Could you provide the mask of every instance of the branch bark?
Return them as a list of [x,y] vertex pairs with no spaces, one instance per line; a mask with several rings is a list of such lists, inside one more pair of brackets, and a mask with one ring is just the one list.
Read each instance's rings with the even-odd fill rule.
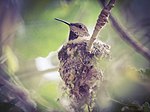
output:
[[91,48],[93,43],[97,37],[98,33],[100,32],[101,28],[103,28],[104,25],[108,22],[108,18],[110,14],[110,12],[115,3],[116,0],[110,0],[108,4],[105,6],[104,7],[102,11],[100,12],[97,22],[95,26],[95,28],[89,42],[88,47],[89,52]]

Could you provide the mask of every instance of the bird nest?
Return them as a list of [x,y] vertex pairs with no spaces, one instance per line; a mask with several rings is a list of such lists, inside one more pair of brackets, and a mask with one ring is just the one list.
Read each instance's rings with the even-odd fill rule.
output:
[[93,108],[93,103],[95,102],[95,98],[96,92],[100,81],[101,82],[103,79],[103,74],[101,70],[102,69],[97,66],[97,63],[99,63],[98,59],[108,58],[109,56],[110,46],[100,41],[97,41],[93,43],[93,46],[91,50],[89,52],[87,49],[87,45],[89,41],[90,40],[84,40],[80,41],[72,40],[73,41],[69,41],[66,45],[64,45],[58,53],[58,57],[60,61],[60,65],[59,70],[60,75],[65,84],[65,86],[67,89],[71,103],[70,103],[72,107],[75,111],[80,111],[86,106],[84,105],[88,105],[89,108]]

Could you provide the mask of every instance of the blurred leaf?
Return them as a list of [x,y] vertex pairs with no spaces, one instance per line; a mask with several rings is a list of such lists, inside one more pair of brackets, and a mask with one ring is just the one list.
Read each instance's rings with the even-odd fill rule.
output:
[[138,72],[143,73],[141,74],[145,75],[150,78],[150,69],[147,69],[143,70],[143,69]]
[[15,55],[12,50],[9,46],[6,46],[5,49],[4,49],[7,60],[7,64],[10,71],[10,72],[15,73],[18,69],[19,68],[18,61],[17,57]]
[[146,101],[143,105],[143,108],[144,112],[150,112],[150,104],[147,102]]

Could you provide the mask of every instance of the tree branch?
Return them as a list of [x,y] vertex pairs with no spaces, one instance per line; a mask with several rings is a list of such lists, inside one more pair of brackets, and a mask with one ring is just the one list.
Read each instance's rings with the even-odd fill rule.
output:
[[1,98],[1,102],[4,102],[10,103],[18,107],[23,110],[25,111],[23,112],[37,112],[36,105],[34,101],[30,98],[24,88],[19,87],[16,85],[12,83],[10,82],[12,81],[8,81],[5,79],[0,75],[0,93],[1,97],[3,94],[5,97],[5,101],[3,101]]
[[[141,54],[143,56],[149,61],[150,61],[150,50],[142,45],[141,43],[137,42],[137,40],[133,39],[131,35],[123,28],[124,27],[120,25],[114,17],[110,14],[110,18],[109,16],[112,25],[113,27],[123,40],[125,40],[130,46],[134,48],[134,50]],[[107,0],[99,0],[99,3],[103,4],[101,5],[104,6],[105,5],[105,1]]]
[[112,25],[114,28],[118,33],[123,40],[124,40],[131,46],[139,53],[145,57],[146,59],[150,61],[150,53],[149,49],[145,47],[140,43],[133,39],[131,35],[124,30],[126,29],[123,29],[123,28],[116,20],[111,14],[110,17],[110,18]]
[[93,43],[97,37],[98,33],[100,32],[101,28],[103,28],[104,25],[108,22],[108,18],[110,14],[110,12],[115,3],[116,0],[110,0],[109,2],[103,9],[100,13],[96,24],[95,27],[95,28],[89,42],[88,47],[89,52],[91,48]]

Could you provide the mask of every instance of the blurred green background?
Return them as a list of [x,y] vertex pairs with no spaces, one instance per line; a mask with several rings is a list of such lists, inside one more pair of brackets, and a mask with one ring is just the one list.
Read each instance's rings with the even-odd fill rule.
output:
[[[31,94],[32,98],[36,100],[44,109],[53,110],[57,110],[62,109],[62,105],[57,99],[61,97],[61,89],[60,91],[61,80],[57,71],[58,66],[57,53],[58,49],[68,40],[69,27],[61,23],[54,20],[55,17],[60,18],[70,22],[80,22],[85,24],[88,28],[91,35],[97,19],[100,12],[102,8],[98,0],[19,0],[5,0],[3,3],[2,9],[6,8],[3,20],[1,24],[1,38],[4,42],[3,47],[4,54],[6,59],[7,59],[6,64],[8,66],[11,77],[16,77]],[[147,60],[124,41],[120,38],[118,34],[113,29],[110,22],[102,29],[98,38],[111,46],[111,60],[108,60],[104,63],[102,62],[101,68],[104,72],[104,76],[108,81],[107,88],[111,95],[116,97],[120,99],[128,97],[128,96],[132,99],[139,97],[136,93],[142,89],[144,85],[145,89],[146,95],[150,93],[150,88],[149,83],[144,83],[142,77],[144,77],[144,80],[149,81],[149,72],[144,72],[150,68],[150,64]],[[149,39],[147,27],[139,27],[140,22],[137,26],[138,19],[136,15],[138,11],[141,15],[140,11],[143,12],[142,8],[147,6],[145,2],[141,2],[141,9],[137,4],[138,0],[118,0],[115,7],[112,9],[112,13],[119,23],[123,25],[133,36],[136,39],[145,46],[149,48]],[[149,101],[150,96],[147,96]]]

